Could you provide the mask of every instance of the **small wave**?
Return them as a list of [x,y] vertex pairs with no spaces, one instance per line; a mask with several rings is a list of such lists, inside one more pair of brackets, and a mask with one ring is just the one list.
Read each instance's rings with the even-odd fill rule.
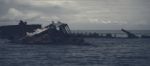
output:
[[7,39],[0,39],[0,44],[7,43],[9,43],[11,41]]

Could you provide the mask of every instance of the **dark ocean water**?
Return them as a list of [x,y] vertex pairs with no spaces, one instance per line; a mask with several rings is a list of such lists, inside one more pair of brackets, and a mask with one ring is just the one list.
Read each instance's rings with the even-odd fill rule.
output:
[[36,45],[19,44],[9,43],[5,40],[0,40],[0,66],[150,66],[150,39],[101,39],[103,38],[99,39],[89,38],[87,39],[85,39],[85,41],[91,43],[91,45],[85,45],[80,46],[76,45]]

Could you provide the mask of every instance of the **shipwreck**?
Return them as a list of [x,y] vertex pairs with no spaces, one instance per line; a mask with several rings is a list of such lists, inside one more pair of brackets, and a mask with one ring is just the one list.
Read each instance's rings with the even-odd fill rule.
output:
[[11,40],[11,42],[17,43],[32,44],[79,44],[77,45],[82,44],[88,44],[84,42],[84,39],[73,35],[72,33],[71,35],[71,31],[68,25],[68,24],[63,23],[59,21],[56,24],[53,20],[52,23],[45,27],[40,26],[42,25],[36,24],[32,25],[28,25],[27,22],[25,22],[21,20],[20,19],[20,23],[17,25],[1,26],[0,29],[0,37],[3,38]]

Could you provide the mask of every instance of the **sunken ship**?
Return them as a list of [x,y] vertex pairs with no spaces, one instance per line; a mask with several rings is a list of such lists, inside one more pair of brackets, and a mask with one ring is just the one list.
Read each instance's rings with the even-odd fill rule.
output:
[[71,31],[68,25],[68,24],[63,23],[58,21],[56,24],[53,20],[52,23],[45,27],[43,27],[39,24],[36,24],[28,25],[27,22],[25,22],[21,20],[20,21],[18,25],[14,25],[2,26],[0,28],[0,38],[7,39],[11,40],[11,42],[16,43],[32,44],[87,44],[84,41],[84,39],[78,37],[72,34],[71,35]]

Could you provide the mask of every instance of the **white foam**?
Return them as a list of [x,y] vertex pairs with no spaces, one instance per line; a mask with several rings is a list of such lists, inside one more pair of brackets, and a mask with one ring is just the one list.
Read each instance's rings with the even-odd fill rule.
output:
[[49,28],[45,28],[41,29],[36,29],[35,32],[31,33],[27,32],[27,36],[32,36],[40,33],[48,29]]

